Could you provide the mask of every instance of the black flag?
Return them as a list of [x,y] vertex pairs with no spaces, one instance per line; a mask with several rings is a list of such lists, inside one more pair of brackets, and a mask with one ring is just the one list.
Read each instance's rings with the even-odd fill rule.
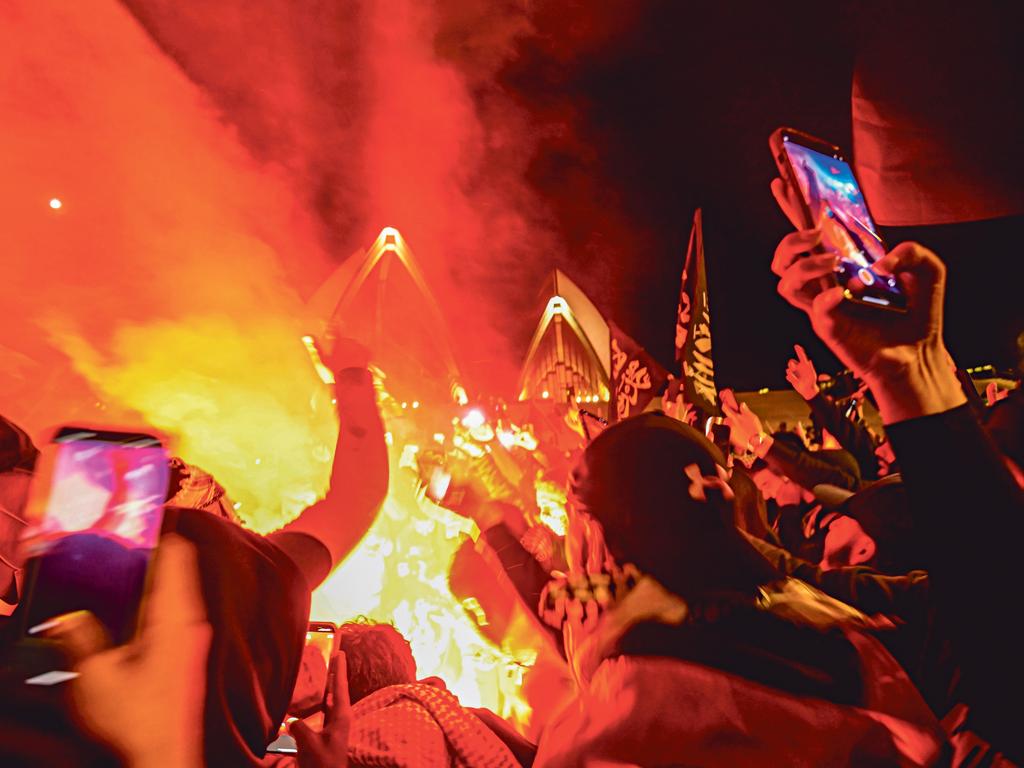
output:
[[676,358],[680,365],[683,382],[682,393],[684,401],[701,411],[707,416],[721,414],[715,383],[712,353],[712,342],[705,270],[701,208],[695,212],[682,278],[676,325]]
[[668,372],[663,368],[637,343],[613,323],[609,323],[611,351],[611,374],[612,404],[609,415],[609,421],[614,422],[642,412],[653,397],[660,395],[669,377]]

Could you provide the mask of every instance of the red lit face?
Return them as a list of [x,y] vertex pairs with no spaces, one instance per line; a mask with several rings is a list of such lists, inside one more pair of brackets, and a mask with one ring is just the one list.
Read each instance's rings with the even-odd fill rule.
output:
[[764,469],[753,474],[752,478],[761,494],[767,500],[774,500],[781,506],[785,506],[799,503],[803,497],[803,489],[785,477],[777,474],[769,469]]
[[825,571],[847,566],[867,564],[874,558],[876,551],[876,543],[854,518],[843,515],[836,515],[824,521],[826,528],[823,556],[819,566]]

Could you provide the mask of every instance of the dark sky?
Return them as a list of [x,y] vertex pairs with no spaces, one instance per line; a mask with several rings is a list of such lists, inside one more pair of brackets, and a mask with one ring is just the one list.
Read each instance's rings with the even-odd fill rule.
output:
[[[850,92],[855,58],[868,32],[878,41],[877,25],[892,23],[895,16],[880,3],[710,3],[650,2],[569,60],[558,61],[556,44],[545,49],[543,41],[560,39],[590,4],[576,4],[576,14],[565,12],[566,4],[540,4],[551,12],[538,14],[539,40],[526,41],[521,58],[504,72],[504,80],[543,123],[545,103],[568,99],[580,109],[571,138],[546,142],[532,165],[531,180],[556,209],[566,240],[571,270],[606,310],[668,367],[672,362],[672,329],[679,273],[694,207],[702,206],[718,385],[744,389],[785,386],[783,372],[794,342],[801,342],[825,370],[839,365],[813,337],[805,318],[778,298],[769,266],[776,243],[789,229],[768,191],[775,172],[766,137],[779,125],[791,125],[832,141],[852,153]],[[1023,328],[1018,220],[888,231],[890,245],[909,235],[936,249],[951,267],[947,335],[955,355],[964,366],[993,362],[1012,367],[1015,335]],[[971,66],[972,45],[987,46],[1008,21],[998,5],[964,22],[963,9],[920,3],[906,5],[898,21],[914,36],[904,55],[963,57],[942,69],[954,73],[948,103],[934,106],[946,116],[963,109],[969,114],[955,118],[979,138],[992,133],[987,126],[1009,114],[1018,119],[1020,95],[998,90],[1005,79]],[[876,76],[900,78],[898,67],[878,60],[863,62]],[[978,113],[957,103],[954,93],[980,92]],[[996,153],[995,163],[1022,156],[1017,141]],[[1020,57],[1011,53],[1008,64],[1018,68],[1006,81],[1019,81]],[[941,97],[945,86],[928,82]]]
[[[566,237],[570,270],[608,313],[667,366],[672,363],[673,324],[680,274],[694,209],[702,206],[718,383],[746,389],[780,382],[792,340],[809,341],[805,321],[776,296],[769,265],[776,242],[788,229],[768,190],[775,166],[767,149],[767,135],[779,125],[790,124],[848,146],[851,137],[849,96],[852,62],[848,35],[811,33],[811,5],[790,4],[787,20],[774,4],[748,4],[744,10],[668,2],[646,4],[639,14],[576,59],[552,67],[550,51],[529,47],[504,77],[528,105],[568,99],[581,107],[575,129],[565,140],[545,142],[531,169],[531,181],[553,202]],[[557,38],[568,21],[564,14],[540,15],[541,28]],[[581,145],[591,150],[582,161],[577,150]],[[543,107],[534,114],[544,121]]]

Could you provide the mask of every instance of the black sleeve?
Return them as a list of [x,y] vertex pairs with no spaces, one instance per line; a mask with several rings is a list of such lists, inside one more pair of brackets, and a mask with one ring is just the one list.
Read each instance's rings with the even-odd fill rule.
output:
[[748,536],[751,543],[773,566],[788,576],[792,576],[816,587],[823,592],[868,614],[880,613],[905,620],[914,620],[927,610],[928,600],[928,574],[923,571],[913,571],[904,575],[895,576],[885,575],[866,567],[846,567],[825,571],[812,563],[794,556],[784,549],[757,538]]
[[307,579],[288,553],[273,538],[261,536],[223,518],[198,510],[168,508],[164,525],[196,546],[202,592],[209,622],[213,631],[207,667],[207,685],[204,719],[205,765],[253,765],[264,753],[265,747],[275,738],[286,711],[299,670],[310,607],[310,592]]
[[314,589],[325,580],[332,570],[331,554],[325,545],[319,540],[308,534],[298,532],[279,531],[267,534],[266,538],[288,555],[302,573],[305,580],[310,590]]
[[1012,705],[1024,687],[1024,669],[1016,627],[1016,613],[1019,602],[1020,544],[1024,539],[1024,494],[967,405],[949,411],[892,425],[886,429],[900,464],[912,511],[914,527],[921,541],[939,615],[952,640],[962,671],[963,701],[972,708],[972,726],[1016,762],[1024,759],[1024,730],[1019,727],[1019,707]]
[[878,462],[874,452],[874,441],[866,426],[855,422],[845,416],[836,404],[820,393],[813,397],[808,403],[816,422],[831,433],[843,448],[853,455],[861,469],[861,474],[864,479],[878,479]]
[[543,589],[551,579],[551,575],[522,544],[517,536],[502,522],[481,532],[481,537],[493,551],[499,560],[505,572],[528,609],[538,619],[540,626],[547,630],[560,654],[565,658],[565,649],[561,631],[549,626],[540,614],[540,600]]
[[818,458],[811,452],[803,450],[796,450],[775,440],[764,458],[772,469],[780,473],[807,490],[811,490],[818,484],[828,484],[855,491],[859,484],[858,478],[835,464]]
[[508,528],[505,524],[498,524],[482,532],[481,536],[494,552],[518,593],[533,614],[537,616],[541,592],[551,578],[549,574]]

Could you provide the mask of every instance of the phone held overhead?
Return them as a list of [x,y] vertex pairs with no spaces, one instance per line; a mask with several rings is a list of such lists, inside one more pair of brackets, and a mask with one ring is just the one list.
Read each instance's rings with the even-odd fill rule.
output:
[[769,140],[770,148],[785,183],[798,193],[804,228],[821,230],[821,252],[831,252],[837,257],[835,276],[846,300],[860,304],[898,311],[906,311],[906,298],[894,277],[876,272],[874,265],[885,255],[886,250],[852,169],[839,148],[823,140],[791,128],[782,127],[773,132]]

